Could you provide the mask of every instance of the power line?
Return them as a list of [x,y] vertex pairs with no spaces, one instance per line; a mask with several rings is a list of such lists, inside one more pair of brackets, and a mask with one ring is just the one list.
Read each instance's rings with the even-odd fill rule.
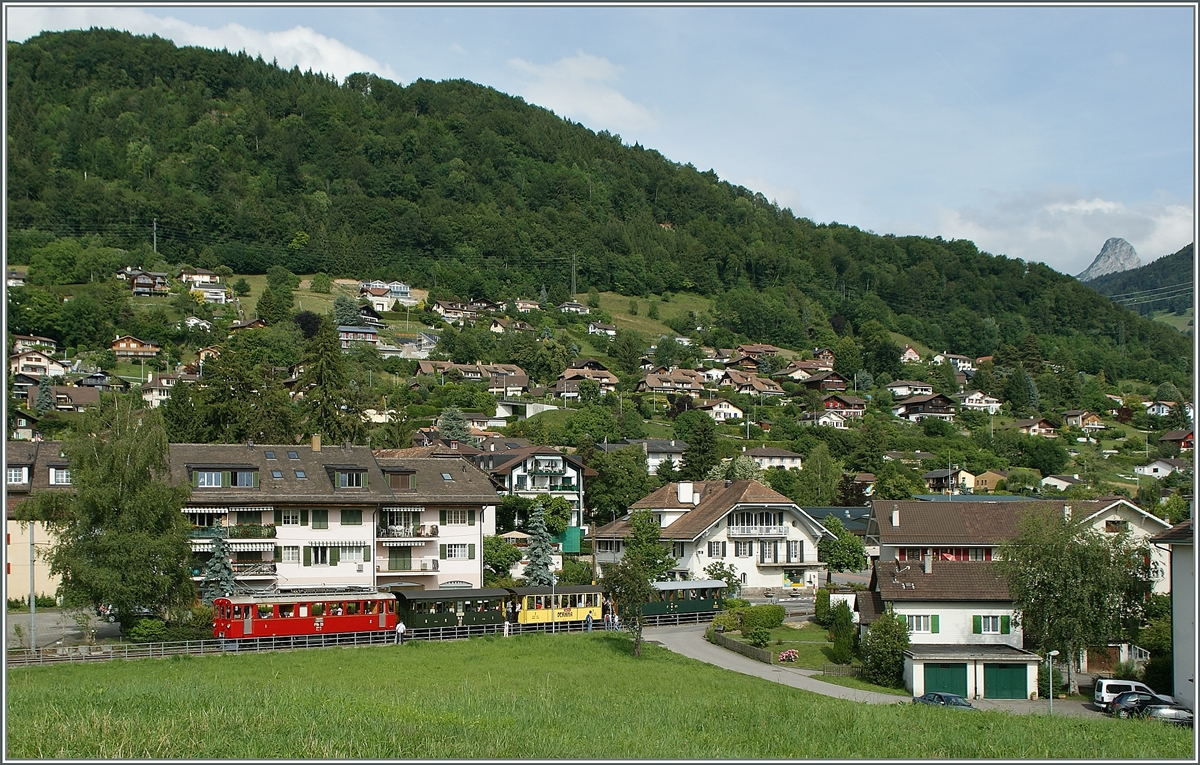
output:
[[1128,297],[1137,297],[1152,293],[1183,288],[1192,289],[1192,281],[1186,282],[1175,285],[1151,288],[1112,295],[1107,296],[1111,299],[1115,300]]

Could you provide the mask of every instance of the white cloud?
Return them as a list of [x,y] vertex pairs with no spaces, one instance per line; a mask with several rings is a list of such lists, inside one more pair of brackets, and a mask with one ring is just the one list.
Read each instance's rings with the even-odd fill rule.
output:
[[617,81],[620,68],[604,58],[590,55],[580,50],[575,57],[567,57],[548,65],[538,65],[519,58],[509,59],[508,63],[528,78],[517,90],[528,101],[550,108],[558,114],[584,123],[594,129],[607,129],[617,132],[657,128],[658,121],[649,109],[631,101],[609,83]]
[[996,199],[990,207],[939,210],[938,232],[947,237],[971,239],[983,250],[1029,261],[1041,261],[1064,273],[1077,274],[1087,268],[1109,237],[1121,237],[1132,244],[1144,264],[1176,251],[1194,240],[1194,217],[1191,203],[1141,202],[1132,204],[1085,195],[1074,189],[1048,189],[1036,192]]
[[333,38],[327,37],[308,27],[298,26],[282,31],[265,32],[230,23],[216,29],[191,24],[172,17],[160,17],[136,8],[83,6],[79,7],[6,7],[8,41],[23,41],[44,30],[86,29],[91,27],[114,28],[137,34],[156,34],[181,46],[194,46],[234,52],[243,50],[251,56],[261,55],[265,61],[276,60],[280,66],[289,69],[296,65],[303,71],[311,70],[333,75],[340,80],[355,72],[370,72],[394,80],[399,79],[391,68]]

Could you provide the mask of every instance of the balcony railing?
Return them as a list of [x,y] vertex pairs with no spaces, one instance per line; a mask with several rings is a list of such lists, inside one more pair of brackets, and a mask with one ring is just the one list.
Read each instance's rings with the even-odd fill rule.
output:
[[203,538],[207,539],[218,538],[223,538],[227,537],[227,528],[223,526],[212,526],[210,527],[194,527],[189,533],[190,538]]
[[528,469],[528,473],[532,475],[563,475],[565,472],[565,467],[558,463],[535,463]]
[[375,567],[378,573],[426,572],[437,572],[439,569],[439,559],[423,559],[421,560],[413,560],[406,564],[393,564],[389,562],[385,564],[379,564]]
[[432,538],[438,536],[438,527],[435,523],[431,525],[409,526],[378,526],[376,538]]
[[229,537],[233,539],[267,539],[276,537],[276,528],[274,524],[238,524],[229,527]]
[[236,576],[241,577],[264,576],[275,576],[276,572],[276,566],[274,562],[250,562],[233,562],[231,565]]
[[775,525],[756,525],[754,526],[730,526],[728,530],[728,536],[770,537],[781,537],[786,536],[786,527]]

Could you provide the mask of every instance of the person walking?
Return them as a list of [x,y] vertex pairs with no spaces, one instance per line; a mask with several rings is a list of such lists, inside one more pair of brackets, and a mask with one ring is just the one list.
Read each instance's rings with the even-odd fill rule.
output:
[[611,600],[607,598],[603,601],[602,608],[602,614],[604,630],[608,632],[611,628]]
[[403,643],[404,635],[406,630],[406,626],[402,620],[398,620],[396,628],[397,641],[397,645],[402,645]]

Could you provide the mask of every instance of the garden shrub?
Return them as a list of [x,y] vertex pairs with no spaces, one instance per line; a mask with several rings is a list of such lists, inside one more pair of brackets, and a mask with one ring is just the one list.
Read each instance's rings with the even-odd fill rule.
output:
[[814,603],[814,621],[819,625],[825,627],[831,626],[830,599],[830,591],[824,587],[820,587],[817,592]]
[[764,650],[770,642],[770,631],[763,627],[756,627],[747,633],[743,631],[749,641],[753,646]]
[[843,665],[851,663],[856,628],[852,614],[846,601],[840,601],[833,610],[832,642],[831,657],[834,663]]
[[723,609],[727,611],[733,611],[739,609],[749,608],[751,605],[749,601],[743,599],[730,597],[723,600]]
[[130,629],[127,638],[133,642],[159,642],[163,641],[166,633],[166,623],[158,619],[143,618],[138,620],[134,626]]
[[1157,693],[1165,695],[1174,695],[1174,689],[1173,662],[1171,652],[1153,654],[1145,666],[1141,680]]
[[909,647],[909,636],[906,621],[902,616],[898,616],[889,608],[886,614],[880,616],[870,625],[863,651],[864,663],[862,677],[869,682],[886,687],[903,688],[904,651]]
[[742,610],[742,629],[743,635],[756,628],[761,627],[769,630],[781,626],[786,615],[785,607],[778,605],[757,605]]
[[723,632],[728,633],[740,629],[740,625],[737,612],[720,612],[715,615],[712,623],[714,627],[720,626]]
[[[1049,698],[1049,688],[1047,679],[1046,666],[1046,662],[1040,662],[1038,668],[1038,697],[1041,699]],[[1066,684],[1062,673],[1056,664],[1053,674],[1055,694],[1066,693]]]

